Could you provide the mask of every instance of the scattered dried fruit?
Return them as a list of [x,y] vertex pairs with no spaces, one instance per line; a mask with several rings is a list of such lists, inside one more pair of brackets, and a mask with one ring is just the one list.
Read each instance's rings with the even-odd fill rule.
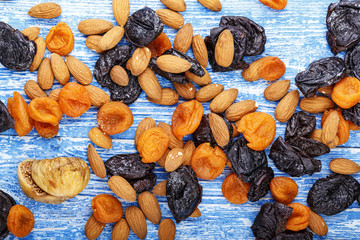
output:
[[37,98],[32,100],[29,105],[29,115],[33,120],[44,123],[48,123],[54,126],[58,125],[60,121],[62,118],[62,112],[59,104],[56,100],[46,97],[42,97],[44,98]]
[[121,202],[118,199],[111,195],[107,194],[99,194],[94,197],[91,202],[91,206],[93,211],[93,215],[97,221],[104,223],[109,223],[116,222],[120,220],[123,214],[123,210]]
[[33,229],[35,222],[35,220],[32,212],[26,207],[22,205],[14,205],[16,206],[12,206],[7,217],[7,222],[6,224],[8,229],[11,233],[17,237],[21,238],[27,236]]
[[242,204],[247,202],[248,200],[247,195],[250,187],[250,183],[244,183],[241,179],[237,177],[235,173],[232,173],[226,177],[222,185],[222,192],[225,198],[230,202],[234,204]]
[[306,206],[300,203],[292,203],[287,206],[293,208],[293,211],[288,220],[286,225],[286,229],[293,231],[299,231],[304,229],[309,225],[310,213],[310,209]]
[[260,0],[260,2],[269,7],[276,10],[282,10],[286,7],[287,3],[287,0]]
[[78,117],[80,116],[88,110],[91,106],[91,99],[89,94],[86,88],[83,86],[74,82],[69,82],[62,88],[59,94],[58,101],[62,111],[66,115],[70,117]]
[[170,139],[168,135],[162,128],[158,127],[155,127],[148,129],[141,134],[139,138],[137,148],[139,152],[142,157],[142,161],[145,163],[151,163],[156,161],[160,159],[168,148],[169,147]]
[[334,86],[331,96],[332,100],[339,106],[344,109],[347,109],[352,107],[357,104],[360,100],[360,82],[357,78],[351,77],[345,77],[337,83]]
[[294,200],[298,193],[298,186],[294,180],[288,177],[284,177],[283,176],[279,177],[276,177],[271,180],[270,185],[271,194],[276,201],[286,205],[291,203]]
[[28,106],[24,99],[22,97],[18,92],[14,92],[12,97],[9,98],[7,102],[7,108],[9,112],[13,118],[15,122],[14,128],[18,136],[24,136],[26,135],[32,130],[33,126],[33,120],[30,118],[29,113]]
[[74,37],[70,27],[65,23],[60,21],[57,25],[51,28],[46,38],[46,46],[47,48],[50,52],[59,54],[61,56],[67,55],[68,54],[73,50],[74,46]]

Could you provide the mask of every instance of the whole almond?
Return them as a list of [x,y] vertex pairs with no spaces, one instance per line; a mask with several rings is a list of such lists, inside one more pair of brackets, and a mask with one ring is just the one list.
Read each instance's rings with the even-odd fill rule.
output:
[[183,164],[184,160],[183,155],[184,157],[184,153],[182,148],[173,148],[168,154],[165,161],[165,170],[168,172],[170,172],[174,171]]
[[316,129],[311,133],[310,138],[315,140],[321,142],[321,140],[322,130],[320,129]]
[[155,11],[157,12],[156,13],[164,24],[168,26],[173,28],[178,29],[184,25],[184,19],[182,16],[182,15],[175,11],[168,9],[159,9]]
[[112,141],[109,135],[108,135],[100,130],[100,128],[96,127],[95,127],[91,129],[90,130],[88,134],[91,141],[96,145],[103,148],[107,149],[111,149],[112,147]]
[[192,41],[192,48],[194,56],[199,63],[204,67],[207,67],[208,63],[208,53],[207,48],[203,39],[200,35],[194,35]]
[[91,50],[93,50],[97,52],[98,53],[103,53],[104,51],[99,48],[98,45],[99,42],[102,37],[101,35],[91,35],[87,37],[85,43],[87,47]]
[[110,74],[110,78],[117,84],[121,86],[127,86],[129,81],[129,78],[127,73],[123,67],[119,65],[116,65],[111,69]]
[[194,212],[190,215],[190,217],[195,218],[200,217],[202,215],[200,210],[197,208],[196,208]]
[[169,147],[158,161],[155,162],[159,165],[159,166],[165,168],[165,164],[166,158],[168,154],[170,151]]
[[326,223],[322,217],[316,213],[311,210],[310,211],[309,226],[312,231],[317,235],[321,236],[325,236],[328,232],[328,228]]
[[111,190],[119,197],[124,199],[128,201],[136,201],[136,193],[134,189],[127,180],[120,176],[112,176],[108,181],[108,185]]
[[196,94],[196,89],[192,83],[193,82],[187,82],[189,83],[182,84],[175,82],[173,82],[173,84],[176,90],[179,94],[182,97],[187,100],[190,100],[195,98]]
[[134,51],[129,64],[129,69],[134,76],[138,76],[145,71],[145,70],[149,64],[151,57],[151,51],[146,47],[139,47]]
[[335,107],[335,103],[330,99],[328,97],[320,96],[313,96],[315,97],[305,98],[301,99],[300,104],[300,108],[304,111],[311,113],[318,113],[323,112],[326,110],[332,109]]
[[37,46],[36,50],[36,54],[35,55],[32,63],[30,67],[29,68],[30,72],[32,72],[38,69],[44,56],[46,47],[45,40],[41,37],[37,37],[35,40],[36,46]]
[[136,131],[134,139],[135,147],[137,147],[138,142],[139,138],[143,132],[151,128],[156,127],[156,123],[152,118],[148,117],[146,117],[139,123],[137,128]]
[[84,85],[88,85],[92,82],[93,76],[91,71],[83,62],[76,58],[70,55],[65,56],[66,64],[70,72],[73,76],[80,84]]
[[193,33],[193,28],[191,24],[192,23],[187,23],[179,30],[174,39],[173,44],[173,48],[181,52],[186,53],[189,49],[191,45],[192,41]]
[[131,206],[127,208],[125,212],[125,217],[132,231],[141,239],[145,239],[147,234],[147,225],[145,217],[142,211],[138,208],[134,206]]
[[91,100],[91,104],[96,107],[100,108],[102,106],[106,103],[110,102],[110,96],[103,90],[97,87],[90,85],[85,86],[90,96]]
[[329,114],[324,123],[322,128],[321,141],[321,142],[325,144],[329,144],[334,141],[338,131],[339,122],[340,120],[337,111],[334,111]]
[[161,99],[159,100],[154,99],[150,98],[147,95],[147,99],[151,102],[161,105],[173,105],[177,103],[178,101],[179,96],[177,92],[172,89],[168,88],[162,88],[162,92]]
[[31,40],[34,41],[38,36],[40,32],[40,28],[38,27],[28,27],[30,28],[23,29],[21,32]]
[[161,212],[158,200],[156,198],[153,194],[147,191],[143,191],[138,197],[138,204],[140,208],[148,220],[155,224],[159,224],[161,219]]
[[170,139],[169,147],[170,149],[177,148],[182,148],[183,146],[183,141],[176,138],[172,131],[172,129],[170,125],[166,123],[162,122],[160,122],[156,125],[159,127],[163,129],[168,135]]
[[163,180],[163,181],[155,185],[152,191],[152,193],[158,196],[166,196],[166,180]]
[[198,90],[195,98],[200,102],[205,102],[209,101],[215,97],[223,91],[224,87],[223,85],[219,84],[212,84],[205,86]]
[[337,147],[339,145],[339,141],[340,141],[338,136],[335,136],[335,138],[331,143],[327,144],[326,145],[331,149]]
[[70,77],[70,73],[66,64],[62,57],[56,53],[52,53],[54,54],[51,54],[51,66],[55,79],[59,81],[60,83],[60,84],[64,85],[69,82]]
[[120,26],[125,26],[126,23],[129,16],[130,9],[130,5],[129,0],[113,0],[112,2],[112,6],[113,12],[115,19],[119,25]]
[[360,166],[355,162],[351,160],[343,158],[336,158],[331,161],[329,165],[331,171],[341,174],[354,174],[360,171]]
[[185,72],[185,75],[186,79],[191,81],[201,86],[205,86],[211,84],[211,78],[207,70],[203,67],[202,67],[205,72],[205,75],[201,77],[198,76],[190,72],[189,71]]
[[159,226],[158,233],[159,240],[173,240],[175,239],[176,231],[176,227],[174,223],[171,219],[165,219],[163,220],[162,220]]
[[101,39],[99,41],[97,47],[103,51],[105,51],[111,49],[117,45],[121,40],[124,34],[124,28],[121,26],[115,26],[103,35]]
[[334,86],[332,84],[331,86],[321,87],[317,90],[318,92],[328,96],[331,96]]
[[113,28],[113,24],[110,22],[106,20],[100,19],[87,19],[82,21],[78,24],[78,28],[79,32],[85,35],[91,35],[102,34],[108,31]]
[[55,18],[61,15],[61,6],[56,3],[46,2],[48,3],[41,3],[34,6],[28,11],[28,15],[32,17],[39,18],[48,19]]
[[215,60],[217,64],[223,67],[229,67],[233,61],[234,55],[234,42],[232,34],[228,29],[224,29],[220,34],[216,43],[214,57],[215,55]]
[[234,138],[239,136],[240,134],[240,133],[237,129],[236,125],[234,123],[230,124],[232,125],[233,132],[233,136],[232,134],[233,138]]
[[160,0],[165,6],[174,11],[181,12],[185,11],[186,9],[186,4],[184,0]]
[[53,86],[54,80],[54,76],[51,67],[50,59],[46,57],[44,57],[39,67],[37,76],[37,80],[39,85],[43,90],[47,90],[51,88]]
[[50,92],[48,97],[53,99],[57,101],[58,101],[59,94],[61,90],[61,88],[56,88],[58,89],[54,89]]
[[256,101],[252,100],[244,100],[233,104],[226,110],[225,115],[227,119],[231,121],[235,121],[239,120],[244,116],[249,113],[256,111],[257,107],[258,109],[258,104]]
[[192,156],[196,148],[194,142],[190,140],[187,142],[186,143],[183,148],[184,152],[184,154],[183,159],[184,157],[183,165],[190,165]]
[[208,9],[212,11],[217,11],[215,12],[221,11],[222,7],[221,2],[218,0],[198,0],[198,2]]
[[146,68],[144,72],[139,75],[138,80],[140,87],[142,88],[149,98],[159,101],[161,99],[162,95],[162,90],[159,82],[156,76],[153,71],[149,68]]
[[238,89],[234,88],[232,88],[222,92],[215,97],[210,104],[210,110],[216,113],[221,113],[223,112],[234,102],[238,95]]
[[94,240],[98,238],[102,232],[106,225],[106,223],[102,223],[96,220],[93,214],[92,214],[87,221],[85,227],[85,234],[86,238],[90,240]]
[[277,101],[284,97],[288,91],[290,87],[290,80],[280,80],[270,85],[265,89],[264,94],[265,99],[266,99],[269,101]]
[[224,119],[215,113],[209,113],[209,122],[210,128],[216,142],[220,147],[224,147],[225,146],[229,143],[230,139],[230,133]]
[[289,120],[294,113],[298,104],[299,100],[299,93],[297,90],[293,90],[286,94],[284,98],[281,99],[281,100],[276,107],[274,115],[277,120],[283,123]]
[[180,73],[185,72],[190,69],[191,65],[189,62],[179,57],[171,55],[163,55],[159,57],[158,58],[156,62],[159,68],[164,71],[166,72],[173,73]]
[[102,159],[94,147],[90,144],[88,146],[87,152],[87,156],[89,164],[95,175],[101,178],[105,178],[106,176],[106,169],[104,163]]
[[31,99],[39,98],[43,97],[47,97],[46,93],[41,89],[37,82],[33,80],[30,80],[25,83],[24,88],[25,94]]
[[124,218],[121,218],[114,226],[112,231],[111,240],[127,240],[129,236],[130,230],[129,226],[127,222]]

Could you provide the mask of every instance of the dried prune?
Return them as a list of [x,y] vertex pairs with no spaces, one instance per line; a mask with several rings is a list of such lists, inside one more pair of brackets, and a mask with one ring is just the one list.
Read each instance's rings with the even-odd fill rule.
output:
[[286,127],[285,134],[285,140],[288,141],[293,138],[300,136],[301,137],[306,137],[310,135],[314,130],[316,126],[316,120],[315,116],[311,116],[306,114],[306,113],[301,111],[294,114],[292,116],[289,120]]
[[273,204],[269,202],[261,206],[260,212],[257,215],[251,228],[256,239],[268,240],[272,239],[277,235],[286,230],[285,226],[288,220],[293,211],[292,208],[280,203],[275,203]]
[[158,16],[155,11],[147,7],[145,7],[135,12],[129,17],[127,22],[125,26],[125,33],[130,42],[137,46],[144,47],[154,40],[160,35],[163,30],[163,24]]
[[178,73],[180,74],[171,73],[163,71],[158,67],[156,62],[157,60],[157,58],[152,58],[149,63],[149,67],[150,69],[164,78],[172,82],[176,82],[182,84],[188,83],[188,82],[185,77],[185,73]]
[[9,25],[3,22],[0,22],[0,63],[4,66],[10,69],[22,71],[28,69],[31,65],[35,56],[36,52],[36,45],[34,41],[30,41],[29,38],[19,31],[14,29]]
[[329,45],[332,51],[335,55],[340,52],[348,49],[357,44],[360,40],[360,4],[358,0],[341,0],[336,3],[332,3],[329,5],[326,20],[326,25],[328,30],[326,36]]
[[360,79],[360,45],[357,45],[353,48],[348,50],[345,57],[345,63],[348,75],[355,77],[358,79]]
[[120,101],[128,105],[136,101],[140,95],[142,91],[142,88],[141,88],[137,77],[131,74],[131,72],[127,70],[125,70],[127,73],[129,77],[129,82],[127,86],[122,86],[115,84],[110,87],[109,88],[111,100],[116,101]]
[[360,126],[360,103],[359,103],[354,106],[348,109],[342,109],[342,114],[345,120],[353,122],[356,126]]
[[9,233],[8,229],[6,224],[8,215],[10,210],[12,206],[16,205],[16,203],[14,199],[8,194],[0,190],[0,239],[4,239]]
[[330,175],[325,178],[318,179],[313,185],[310,190],[307,198],[307,202],[310,207],[313,211],[327,215],[334,215],[343,211],[349,207],[359,196],[360,192],[360,184],[356,179],[349,175],[343,175],[334,173]]
[[258,200],[266,195],[270,189],[270,183],[271,181],[274,177],[274,173],[271,167],[264,167],[259,172],[258,170],[257,175],[251,184],[250,187],[249,191],[247,195],[249,201],[254,202],[258,201]]
[[140,193],[148,190],[155,186],[156,180],[157,178],[155,174],[151,172],[151,173],[140,179],[132,180],[128,180],[128,181],[132,186],[136,192],[136,193]]
[[173,48],[171,48],[163,53],[165,54],[163,55],[170,54],[168,55],[173,55],[181,58],[187,61],[191,64],[191,69],[190,67],[189,71],[199,77],[201,77],[205,75],[205,71],[204,70],[198,61],[177,50]]
[[15,126],[15,122],[13,117],[11,116],[4,103],[0,100],[0,133],[3,132],[7,131],[9,129],[14,127]]
[[190,166],[180,166],[177,170],[170,173],[167,179],[166,184],[166,195],[168,203],[169,208],[177,223],[179,223],[189,217],[195,210],[200,203],[202,198],[202,186],[198,182],[198,180],[194,172]]
[[305,152],[308,156],[313,157],[321,156],[322,155],[330,152],[330,148],[326,145],[320,142],[313,139],[301,137],[297,137],[292,139],[288,142],[293,147],[300,149]]
[[311,175],[315,172],[321,172],[321,161],[312,158],[301,151],[296,151],[290,144],[286,143],[280,135],[274,142],[270,150],[269,158],[274,161],[275,165],[278,169],[287,173],[291,176],[298,177],[307,174]]
[[259,170],[263,168],[268,166],[268,163],[265,151],[255,151],[251,149],[247,146],[247,142],[245,138],[241,137],[235,141],[232,145],[227,152],[227,159],[232,163],[232,168],[236,175],[246,183],[252,182],[258,174]]
[[196,146],[198,146],[203,143],[208,142],[209,142],[212,147],[216,146],[216,142],[210,128],[209,121],[209,116],[208,114],[204,114],[197,129],[192,133],[192,137]]
[[304,230],[298,231],[296,232],[287,230],[281,233],[274,238],[272,239],[275,240],[312,240],[313,238],[313,233],[308,231],[305,228]]
[[338,82],[345,77],[346,71],[345,65],[344,61],[340,58],[336,57],[329,57],[325,58],[312,62],[306,70],[297,74],[295,78],[296,85],[304,95],[307,98],[315,96],[316,90],[322,87],[329,86],[334,84]]

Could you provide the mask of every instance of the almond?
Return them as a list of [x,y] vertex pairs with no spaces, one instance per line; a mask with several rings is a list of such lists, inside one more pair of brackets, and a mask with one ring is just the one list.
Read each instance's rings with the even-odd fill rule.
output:
[[156,198],[153,194],[147,191],[143,191],[138,197],[138,204],[140,208],[148,220],[155,224],[159,224],[161,219],[161,212],[158,200]]
[[104,51],[99,48],[98,45],[99,42],[102,37],[101,35],[91,35],[87,37],[85,43],[87,47],[91,50],[93,50],[97,52],[98,53],[103,53]]
[[103,35],[101,39],[99,41],[97,47],[103,51],[105,51],[111,49],[117,45],[121,40],[124,34],[124,28],[121,26],[115,26]]
[[320,129],[316,129],[311,133],[310,138],[315,140],[321,142],[321,140],[322,130]]
[[334,141],[335,138],[337,134],[338,130],[339,123],[340,119],[338,114],[337,111],[334,111],[329,114],[324,123],[322,128],[321,141],[321,142],[325,144],[329,144]]
[[291,91],[287,94],[285,96],[278,104],[275,110],[275,111],[274,115],[277,120],[283,123],[289,120],[294,113],[298,104],[299,100],[299,92],[296,90],[292,90],[294,91]]
[[318,113],[323,112],[326,110],[332,109],[335,107],[335,103],[330,99],[328,97],[320,96],[313,96],[315,97],[305,98],[301,99],[300,104],[300,108],[304,111],[305,111],[309,113]]
[[257,60],[250,64],[249,68],[244,70],[243,69],[242,76],[244,79],[245,80],[250,82],[259,80],[261,78],[258,70],[262,63],[262,61],[267,57],[264,57]]
[[48,97],[53,99],[57,101],[58,101],[59,94],[61,90],[61,88],[57,88],[59,89],[54,89],[50,92]]
[[106,225],[106,223],[102,223],[96,220],[93,214],[92,214],[87,221],[85,227],[85,234],[86,238],[90,240],[94,240],[98,238],[102,232]]
[[73,76],[79,83],[84,85],[88,85],[92,82],[93,76],[91,70],[81,61],[74,57],[70,55],[67,55],[65,58],[67,66],[70,72]]
[[190,217],[195,218],[200,217],[201,216],[201,212],[197,207],[194,212],[190,215]]
[[325,236],[328,232],[328,228],[326,223],[322,217],[316,213],[311,210],[310,211],[309,226],[312,231],[317,235],[321,236]]
[[181,12],[185,11],[186,9],[186,4],[184,0],[160,0],[165,6],[174,11]]
[[183,146],[183,141],[176,138],[172,131],[172,129],[170,125],[166,123],[162,122],[160,122],[156,125],[159,127],[163,129],[168,135],[170,139],[169,147],[170,149],[177,148],[182,148]]
[[110,74],[110,78],[117,84],[121,86],[127,86],[129,81],[129,78],[127,73],[123,67],[119,65],[116,65],[111,69]]
[[159,100],[154,99],[150,98],[147,95],[147,99],[151,102],[161,105],[173,105],[177,103],[178,101],[179,95],[173,89],[167,88],[162,88],[162,92],[161,99]]
[[133,75],[138,76],[145,71],[145,70],[149,64],[151,57],[151,51],[146,47],[139,47],[134,51],[130,61],[129,64],[129,69]]
[[284,97],[288,91],[290,87],[290,80],[280,80],[270,85],[265,89],[264,94],[265,99],[266,99],[269,101],[277,101]]
[[233,136],[232,134],[233,138],[234,138],[239,136],[240,134],[240,133],[237,129],[236,125],[234,123],[230,124],[232,125],[233,132]]
[[103,161],[98,153],[94,147],[90,144],[88,146],[87,152],[87,156],[89,164],[95,175],[101,178],[105,178],[106,176],[106,169]]
[[343,158],[336,158],[331,161],[329,165],[331,171],[341,174],[354,174],[360,171],[360,166],[355,162],[351,160]]
[[321,87],[317,90],[318,92],[328,96],[331,96],[334,86],[332,84],[331,86]]
[[198,76],[190,72],[189,71],[185,72],[185,75],[186,79],[191,81],[201,86],[205,86],[211,84],[211,78],[207,70],[203,67],[202,67],[205,72],[205,75],[201,77]]
[[189,62],[179,57],[171,55],[166,55],[166,54],[159,57],[158,58],[156,62],[159,68],[164,71],[166,72],[173,73],[180,73],[185,72],[190,69],[191,65]]
[[217,64],[223,67],[229,67],[233,61],[234,55],[234,42],[232,34],[228,29],[224,29],[220,34],[216,43],[214,57],[215,55],[215,60]]
[[182,148],[173,148],[168,154],[165,161],[165,170],[168,172],[170,172],[174,171],[183,164],[184,160],[183,155],[184,157],[184,153]]
[[196,94],[196,100],[198,100],[200,102],[205,102],[209,101],[215,97],[223,91],[224,87],[223,85],[219,84],[212,84],[205,86],[198,90]]
[[234,88],[232,88],[222,92],[215,97],[210,104],[210,110],[216,113],[221,113],[223,112],[234,102],[238,95],[238,89]]
[[184,152],[184,154],[183,159],[184,157],[183,165],[190,165],[191,159],[194,152],[196,148],[194,142],[191,140],[187,141],[183,148]]
[[193,82],[187,82],[189,83],[182,84],[175,82],[173,82],[173,84],[176,90],[179,94],[182,97],[187,100],[190,100],[195,98],[196,93],[196,89],[192,83]]
[[120,26],[125,26],[126,23],[129,16],[130,9],[130,5],[129,0],[113,0],[112,2],[112,6],[113,12],[115,19],[119,25]]
[[134,189],[127,180],[120,176],[112,176],[108,181],[108,185],[111,190],[119,197],[124,199],[128,201],[136,201],[136,193]]
[[160,9],[156,10],[156,13],[164,24],[168,26],[173,28],[178,29],[184,25],[184,19],[182,16],[182,15],[175,11],[173,11],[169,9]]
[[225,146],[229,143],[230,139],[230,133],[226,124],[223,118],[218,115],[214,113],[209,113],[209,124],[213,135],[216,142],[220,147],[224,147]]
[[138,80],[139,84],[149,98],[159,101],[161,99],[162,95],[162,90],[159,82],[156,76],[153,71],[149,68],[145,68],[147,69],[142,73],[140,75],[138,78]]
[[23,29],[21,32],[31,40],[34,41],[38,36],[40,32],[40,28],[38,27],[28,27],[30,28]]
[[208,9],[212,11],[217,11],[215,12],[221,11],[222,7],[221,2],[218,0],[198,0],[199,3]]
[[174,223],[171,219],[164,219],[160,224],[158,230],[158,234],[159,240],[173,240],[175,239],[176,231],[176,227]]
[[108,31],[113,28],[113,24],[110,22],[106,20],[100,19],[87,19],[82,21],[78,24],[78,28],[79,32],[85,35],[91,35],[102,34]]
[[338,136],[334,137],[336,138],[330,143],[325,145],[327,145],[330,149],[337,147],[339,145],[339,141],[340,141]]
[[103,90],[97,87],[90,85],[85,86],[90,96],[91,100],[91,104],[96,107],[100,108],[102,106],[106,103],[110,102],[110,96]]
[[129,236],[130,230],[129,226],[127,222],[124,218],[121,218],[114,226],[112,232],[111,239],[114,240],[127,240]]
[[256,111],[257,107],[258,109],[258,104],[256,101],[252,100],[244,100],[233,104],[226,110],[225,115],[227,119],[231,121],[235,121],[239,120],[244,116],[249,113]]
[[25,83],[24,88],[25,93],[31,100],[36,98],[47,97],[46,93],[41,89],[37,82],[33,80],[30,80]]
[[47,90],[51,88],[54,82],[54,76],[51,67],[50,59],[46,57],[42,60],[38,70],[37,80],[39,85],[43,90]]
[[28,11],[28,15],[32,17],[38,18],[42,18],[47,19],[55,18],[61,15],[61,6],[55,3],[47,2],[49,3],[41,3],[34,6]]
[[145,239],[147,234],[147,225],[145,217],[142,211],[138,208],[134,206],[131,206],[127,208],[125,212],[125,217],[132,231],[141,239]]
[[54,54],[51,54],[51,66],[55,79],[59,81],[60,83],[60,84],[64,85],[68,82],[70,78],[70,74],[67,66],[65,62],[61,56],[56,53],[52,53]]
[[158,196],[166,196],[166,180],[163,180],[163,181],[154,186],[153,191],[152,189],[152,193]]
[[173,44],[173,48],[181,52],[186,53],[189,49],[191,45],[193,34],[193,28],[191,24],[192,23],[187,23],[179,30],[174,39]]
[[208,53],[207,48],[203,39],[200,35],[194,35],[192,41],[192,48],[194,56],[199,63],[205,68],[207,67],[208,63]]
[[158,161],[156,161],[157,164],[162,167],[165,168],[165,164],[166,158],[168,154],[170,151],[169,147]]
[[152,118],[148,117],[146,117],[139,123],[137,128],[136,131],[134,139],[135,147],[137,147],[138,142],[139,138],[143,132],[151,128],[156,127],[156,123]]
[[96,127],[95,127],[91,129],[90,130],[88,134],[91,141],[96,145],[103,148],[107,149],[111,149],[112,147],[112,141],[109,135],[108,135],[100,130],[100,128]]

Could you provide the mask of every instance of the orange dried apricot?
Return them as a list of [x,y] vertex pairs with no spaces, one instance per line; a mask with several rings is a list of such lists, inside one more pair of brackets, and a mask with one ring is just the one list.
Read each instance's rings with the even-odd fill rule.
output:
[[222,185],[222,192],[225,198],[230,202],[234,204],[242,204],[247,202],[248,201],[247,194],[249,190],[251,184],[249,183],[245,183],[240,179],[237,177],[235,173],[232,173],[226,177]]
[[217,178],[224,170],[227,159],[225,153],[216,145],[213,149],[210,145],[210,143],[201,143],[195,150],[192,156],[191,161],[191,167],[199,178],[206,180],[211,180]]
[[309,225],[310,215],[310,208],[302,204],[298,203],[292,203],[288,205],[289,207],[293,208],[293,212],[290,216],[286,225],[286,229],[293,231],[299,231],[304,229]]
[[276,10],[281,10],[285,8],[287,4],[287,0],[260,0],[260,2],[269,7]]
[[45,123],[36,121],[34,121],[34,127],[35,129],[41,137],[46,138],[51,138],[57,135],[59,130],[59,125],[54,126],[49,123]]
[[171,126],[172,124],[172,131],[175,136],[180,140],[186,135],[193,133],[197,128],[199,125],[203,115],[204,110],[202,104],[196,100],[193,100],[179,104],[173,112]]
[[276,80],[280,78],[284,75],[286,71],[286,67],[284,63],[277,57],[272,57],[268,56],[270,57],[264,57],[258,69],[258,72],[261,78],[268,81],[272,81]]
[[170,49],[171,47],[171,42],[167,35],[163,32],[158,36],[158,37],[147,45],[147,48],[150,49],[151,53],[151,57],[158,57],[162,55],[165,51]]
[[242,133],[248,142],[247,146],[254,150],[259,151],[263,150],[270,145],[274,138],[276,133],[276,124],[274,118],[270,115],[266,113],[260,112],[254,112],[246,115],[239,121],[238,126],[238,131]]
[[47,48],[50,52],[59,54],[61,56],[67,55],[68,54],[73,50],[74,46],[74,36],[71,29],[67,24],[63,22],[59,22],[57,25],[52,27],[49,32],[46,38],[46,46]]
[[32,119],[39,122],[48,123],[54,126],[58,125],[60,121],[62,118],[62,114],[63,114],[59,104],[57,101],[51,98],[47,97],[43,97],[41,98],[37,98],[32,100],[29,105],[29,114]]
[[97,114],[97,122],[100,129],[108,135],[112,135],[124,132],[132,126],[134,120],[132,112],[129,107],[125,104],[117,101],[113,101],[105,104],[100,108]]
[[97,221],[104,223],[110,223],[117,222],[121,219],[123,214],[123,210],[121,202],[115,197],[111,195],[107,194],[101,194],[94,197],[91,202],[91,206],[93,211],[93,215]]
[[329,114],[334,111],[337,111],[339,118],[339,124],[337,134],[339,141],[338,145],[341,145],[347,142],[350,136],[350,126],[349,121],[346,121],[343,117],[342,113],[341,108],[336,109],[338,110],[328,110],[323,113],[321,120],[321,127],[323,127],[323,125]]
[[359,131],[360,129],[360,127],[356,125],[351,121],[347,121],[349,125],[349,129],[353,131]]
[[294,200],[298,193],[298,186],[295,181],[288,177],[284,177],[283,176],[279,177],[276,177],[271,180],[270,185],[271,194],[276,201],[283,204],[289,204]]
[[61,90],[59,94],[58,100],[60,107],[64,114],[70,117],[79,117],[91,107],[91,99],[89,94],[86,88],[83,86],[79,84],[74,82],[70,82],[65,85]]
[[26,135],[32,130],[33,126],[33,120],[30,118],[29,113],[28,105],[27,104],[23,98],[18,92],[14,92],[12,97],[9,98],[7,102],[7,108],[9,112],[14,119],[15,120],[15,124],[14,128],[18,135],[19,136],[24,136]]
[[339,106],[344,109],[347,109],[352,107],[357,104],[360,100],[360,82],[357,78],[351,77],[345,77],[337,83],[335,85],[332,92],[331,97],[334,102]]
[[154,127],[149,129],[148,129],[141,134],[138,141],[138,145],[137,148],[141,156],[144,163],[148,163],[155,162],[161,158],[164,154],[168,148],[170,143],[170,139],[167,133],[160,127]]
[[22,205],[16,205],[12,207],[11,206],[7,219],[7,227],[10,232],[17,237],[21,238],[27,236],[32,230],[34,226],[35,222],[35,220],[32,212],[26,207]]

